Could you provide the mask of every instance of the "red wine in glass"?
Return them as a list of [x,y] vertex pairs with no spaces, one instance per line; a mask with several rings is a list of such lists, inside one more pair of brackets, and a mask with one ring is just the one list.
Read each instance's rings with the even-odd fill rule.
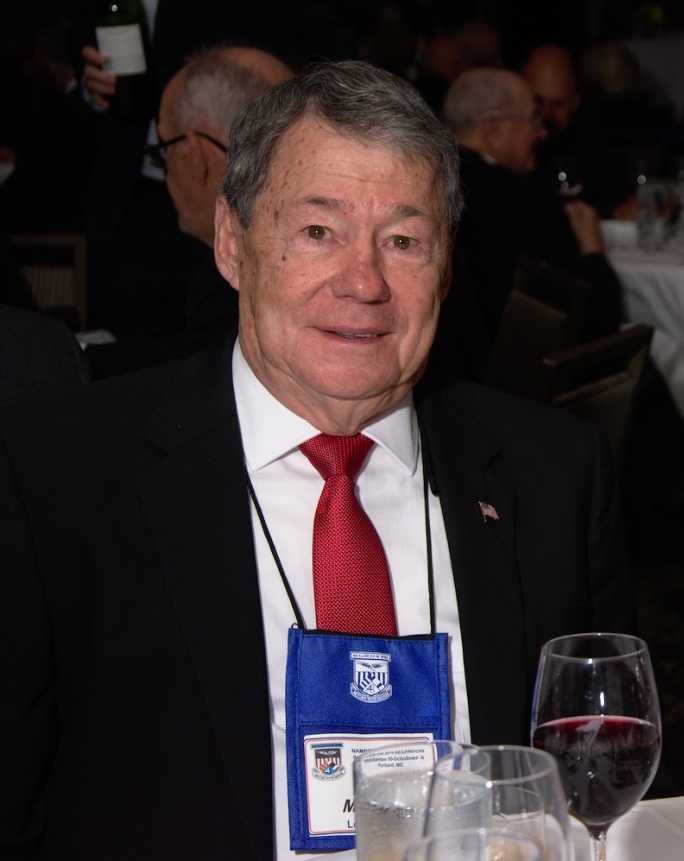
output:
[[630,809],[643,797],[653,778],[660,758],[661,722],[656,687],[647,645],[640,638],[624,634],[588,633],[564,636],[547,642],[542,648],[534,693],[531,735],[532,745],[548,752],[556,759],[565,789],[570,813],[583,822],[590,834],[594,861],[606,861],[606,833],[611,824]]
[[604,829],[627,811],[642,798],[650,783],[660,755],[660,736],[657,726],[647,721],[621,716],[589,716],[559,719],[536,727],[533,739],[534,746],[547,751],[557,759],[567,794],[570,812],[585,824],[589,831]]

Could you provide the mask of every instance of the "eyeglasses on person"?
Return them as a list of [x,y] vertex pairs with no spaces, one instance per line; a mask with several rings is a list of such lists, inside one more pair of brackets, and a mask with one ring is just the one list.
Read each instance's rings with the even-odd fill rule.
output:
[[[167,157],[166,150],[171,146],[187,139],[189,133],[187,133],[165,140],[160,139],[157,144],[147,144],[144,149],[145,153],[152,164],[156,167],[166,171],[167,163]],[[194,134],[207,140],[223,152],[227,153],[227,147],[217,139],[208,134],[201,131],[193,131]]]
[[493,110],[487,112],[487,115],[497,119],[510,120],[518,120],[531,123],[536,129],[540,129],[543,125],[543,120],[540,114],[536,113],[530,114],[509,113],[504,111]]

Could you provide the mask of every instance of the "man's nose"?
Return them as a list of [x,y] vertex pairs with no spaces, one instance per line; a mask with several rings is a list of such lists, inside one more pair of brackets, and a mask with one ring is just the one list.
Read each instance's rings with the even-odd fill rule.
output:
[[344,270],[340,272],[334,283],[334,291],[336,296],[352,296],[363,302],[370,302],[383,301],[389,297],[389,288],[385,278],[384,267],[381,251],[376,246],[361,248],[357,246],[348,249]]

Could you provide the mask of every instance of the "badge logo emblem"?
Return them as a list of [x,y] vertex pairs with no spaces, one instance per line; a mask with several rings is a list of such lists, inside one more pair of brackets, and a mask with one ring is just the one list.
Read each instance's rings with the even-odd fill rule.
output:
[[390,682],[390,674],[389,665],[391,661],[391,655],[383,653],[361,652],[350,652],[350,658],[353,662],[353,681],[350,687],[350,692],[353,697],[365,703],[380,703],[392,696],[392,686]]
[[315,759],[312,771],[313,777],[319,780],[335,780],[340,778],[345,774],[346,770],[342,763],[342,744],[336,745],[327,744],[323,745],[313,745],[314,755]]

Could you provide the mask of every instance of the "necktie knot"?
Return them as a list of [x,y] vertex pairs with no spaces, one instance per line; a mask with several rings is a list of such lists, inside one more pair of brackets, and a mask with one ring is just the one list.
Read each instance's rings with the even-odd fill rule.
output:
[[372,440],[360,433],[353,436],[339,436],[320,434],[299,446],[299,447],[325,481],[333,475],[346,475],[353,481],[360,470],[370,450],[374,444]]

